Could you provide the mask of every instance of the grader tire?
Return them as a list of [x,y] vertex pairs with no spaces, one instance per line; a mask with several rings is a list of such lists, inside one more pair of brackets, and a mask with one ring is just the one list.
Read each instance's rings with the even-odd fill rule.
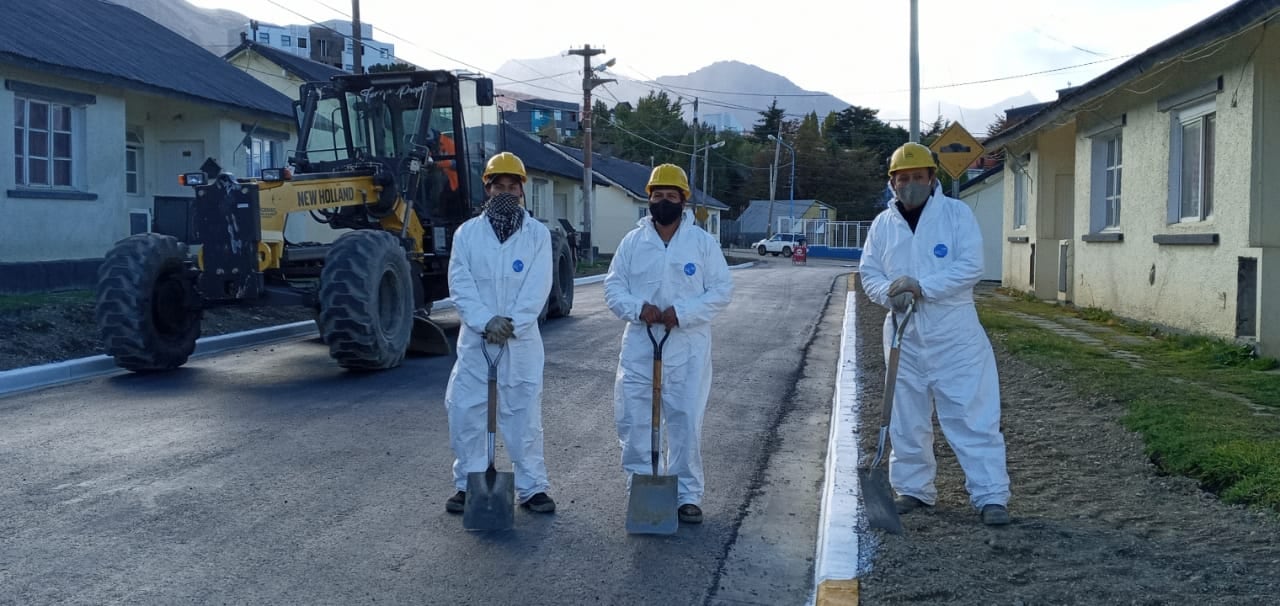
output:
[[112,356],[118,366],[136,372],[167,370],[182,366],[193,352],[200,333],[202,309],[190,307],[188,294],[193,287],[186,271],[186,246],[173,237],[152,233],[132,235],[118,243],[108,252],[98,270],[95,304],[95,318],[106,355]]
[[372,230],[359,230],[342,235],[327,254],[322,272],[319,293],[321,307],[318,322],[323,339],[330,349],[330,354],[342,367],[355,370],[378,370],[396,367],[403,361],[412,332],[414,306],[410,267],[404,250],[391,233]]
[[573,305],[574,297],[574,281],[575,269],[571,252],[566,240],[559,240],[559,245],[556,249],[553,259],[553,285],[546,312],[548,318],[556,318],[569,316]]

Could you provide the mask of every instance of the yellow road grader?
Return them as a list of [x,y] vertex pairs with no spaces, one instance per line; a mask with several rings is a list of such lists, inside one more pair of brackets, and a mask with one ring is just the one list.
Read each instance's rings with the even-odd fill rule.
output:
[[[398,366],[408,351],[447,355],[451,346],[443,330],[430,318],[432,303],[448,297],[447,269],[454,230],[478,212],[483,201],[482,172],[486,159],[504,148],[491,79],[444,71],[411,71],[337,76],[328,82],[304,84],[295,105],[299,138],[288,166],[261,169],[261,174],[237,178],[209,158],[200,170],[180,177],[194,190],[192,242],[156,233],[136,234],[118,242],[106,255],[98,273],[95,314],[105,350],[119,366],[133,371],[167,370],[183,365],[194,350],[204,309],[226,305],[298,305],[313,308],[321,337],[340,367],[373,371]],[[563,228],[551,223],[555,281],[543,317],[567,316],[572,308],[575,256]],[[324,243],[286,236],[309,231],[296,229],[299,221],[324,225],[340,234]]]

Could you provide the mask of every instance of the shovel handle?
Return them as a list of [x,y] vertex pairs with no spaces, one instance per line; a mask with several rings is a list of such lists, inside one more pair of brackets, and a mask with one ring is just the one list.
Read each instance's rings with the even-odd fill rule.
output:
[[[488,395],[487,418],[487,433],[492,434],[496,433],[498,396],[497,373],[498,365],[506,350],[506,343],[501,345],[496,356],[490,356],[487,347],[487,343],[481,342],[482,348],[488,367]],[[492,459],[492,453],[489,458]]]
[[[891,342],[884,389],[884,396],[881,421],[881,433],[880,446],[878,450],[883,451],[885,433],[890,423],[893,407],[900,354],[901,341],[906,329],[907,323],[914,311],[915,302],[912,298],[900,320],[896,312],[891,312],[894,331]],[[878,461],[882,453],[879,452],[877,459]]]
[[657,476],[659,459],[662,395],[661,391],[662,381],[662,349],[667,339],[670,335],[670,328],[665,329],[663,338],[659,341],[654,335],[650,324],[645,324],[650,339],[654,346],[654,358],[652,384],[651,437],[651,460],[653,475]]

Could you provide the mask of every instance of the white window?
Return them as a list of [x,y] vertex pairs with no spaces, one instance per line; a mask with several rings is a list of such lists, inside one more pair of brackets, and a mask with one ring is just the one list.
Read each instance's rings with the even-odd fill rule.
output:
[[550,185],[547,180],[535,178],[531,180],[530,198],[529,202],[531,214],[535,217],[541,218],[545,217],[545,206],[547,203],[547,191]]
[[821,208],[820,211],[820,219],[824,220],[828,219],[829,214],[829,209],[825,208]]
[[648,216],[648,208],[643,206],[638,209],[638,219],[642,219]]
[[1030,160],[1030,154],[1019,157],[1019,161],[1013,165],[1014,177],[1014,210],[1013,225],[1015,229],[1026,228],[1027,202],[1028,189],[1027,185],[1028,177],[1026,173]]
[[292,42],[291,36],[282,34],[281,37],[281,45],[285,47],[291,46]]
[[143,141],[140,131],[131,128],[126,134],[125,169],[125,190],[128,195],[144,195],[142,178],[143,156]]
[[246,155],[246,175],[254,178],[259,177],[263,168],[275,168],[280,166],[275,162],[281,157],[282,142],[252,136],[249,140],[249,151]]
[[1211,216],[1213,211],[1213,185],[1215,157],[1216,105],[1211,101],[1183,109],[1174,113],[1171,133],[1170,182],[1170,208],[1169,219],[1173,222],[1201,221]]
[[1095,233],[1106,230],[1116,230],[1120,228],[1123,162],[1123,139],[1120,130],[1113,130],[1094,136],[1092,140],[1092,156],[1090,198],[1090,232]]
[[14,154],[15,182],[17,186],[51,188],[73,188],[77,185],[78,156],[76,148],[76,141],[82,128],[82,109],[58,103],[14,96]]

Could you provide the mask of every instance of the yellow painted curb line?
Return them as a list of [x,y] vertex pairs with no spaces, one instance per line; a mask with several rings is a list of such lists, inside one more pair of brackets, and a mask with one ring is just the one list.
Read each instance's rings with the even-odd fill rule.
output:
[[859,602],[859,579],[839,580],[828,579],[821,582],[818,587],[814,606],[857,606]]

